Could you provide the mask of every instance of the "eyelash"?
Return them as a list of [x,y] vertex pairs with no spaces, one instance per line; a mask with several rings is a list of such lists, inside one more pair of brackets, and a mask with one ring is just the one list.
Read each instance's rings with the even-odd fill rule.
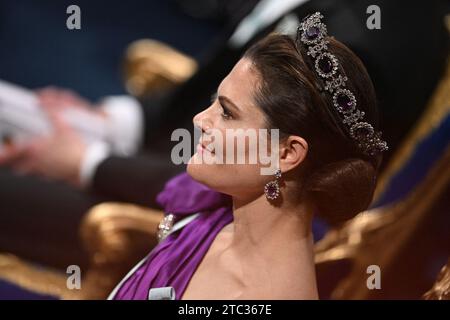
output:
[[[233,117],[232,113],[218,101],[219,106],[221,107],[223,111],[221,115],[223,119],[228,120],[232,119]],[[211,103],[214,103],[216,101],[217,97],[217,93],[216,93],[211,96]]]
[[225,120],[229,120],[233,118],[231,112],[229,110],[219,103],[219,104],[222,108],[223,109],[222,116]]

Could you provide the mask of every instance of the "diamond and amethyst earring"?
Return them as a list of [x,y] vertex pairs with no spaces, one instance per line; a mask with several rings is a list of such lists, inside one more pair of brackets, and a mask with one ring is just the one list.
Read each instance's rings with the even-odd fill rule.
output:
[[278,198],[280,194],[280,190],[279,181],[281,178],[281,169],[277,169],[275,173],[275,180],[269,182],[265,185],[264,190],[265,195],[268,200],[274,200]]

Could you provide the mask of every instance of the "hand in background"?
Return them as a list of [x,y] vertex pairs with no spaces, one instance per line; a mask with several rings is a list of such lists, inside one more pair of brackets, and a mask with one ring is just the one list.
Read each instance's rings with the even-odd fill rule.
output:
[[50,87],[45,88],[36,90],[35,92],[38,98],[40,103],[43,108],[52,108],[56,109],[61,112],[65,109],[71,108],[78,109],[85,111],[98,116],[105,117],[106,115],[101,108],[99,108],[92,103],[86,99],[82,97],[75,92],[67,89],[62,89],[55,87]]
[[[79,108],[84,108],[92,110],[92,106],[88,101],[69,91],[50,88],[46,88],[37,93],[42,107],[46,114],[53,128],[52,132],[47,135],[37,137],[27,143],[18,145],[13,144],[5,147],[0,156],[0,165],[8,165],[16,172],[22,174],[33,174],[52,179],[63,180],[76,186],[80,186],[80,180],[79,176],[81,163],[87,148],[87,146],[78,132],[77,132],[67,123],[63,117],[63,110],[70,107]],[[94,110],[91,112],[99,112]]]

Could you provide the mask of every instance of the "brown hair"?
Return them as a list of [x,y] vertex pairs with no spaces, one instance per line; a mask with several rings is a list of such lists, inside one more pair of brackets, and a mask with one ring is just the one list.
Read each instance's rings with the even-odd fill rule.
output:
[[[255,102],[265,113],[268,128],[279,128],[281,138],[291,135],[302,136],[308,143],[308,154],[300,169],[301,195],[313,203],[317,210],[317,214],[333,225],[342,223],[369,207],[375,187],[377,170],[380,162],[380,157],[369,157],[362,153],[351,138],[342,118],[333,106],[331,95],[322,89],[325,85],[315,72],[312,58],[306,55],[306,50],[287,35],[271,34],[248,49],[244,56],[252,61],[261,77],[255,97]],[[358,109],[365,112],[365,118],[376,130],[378,125],[378,117],[375,92],[370,78],[361,61],[342,43],[330,38],[329,50],[338,60],[342,73],[348,77],[347,86],[355,95]]]

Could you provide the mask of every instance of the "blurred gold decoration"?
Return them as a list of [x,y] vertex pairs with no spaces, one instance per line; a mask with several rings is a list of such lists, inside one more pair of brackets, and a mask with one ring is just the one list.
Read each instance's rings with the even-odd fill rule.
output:
[[69,290],[66,284],[68,276],[64,272],[38,266],[9,254],[0,254],[0,278],[32,292],[36,292],[42,295],[50,295],[62,299],[105,299],[115,286],[129,270],[149,252],[157,244],[156,233],[157,227],[164,214],[160,211],[126,204],[112,203],[103,203],[92,208],[88,213],[81,226],[81,236],[87,249],[89,250],[91,265],[88,270],[82,270],[81,290]]
[[129,93],[135,96],[140,97],[154,93],[158,91],[167,89],[183,82],[192,76],[197,69],[197,65],[196,61],[184,54],[165,44],[155,40],[143,39],[134,42],[130,44],[126,52],[124,67],[125,75],[125,84]]
[[424,299],[429,300],[450,300],[450,258],[447,263],[441,270],[434,285],[429,291],[424,294]]
[[37,292],[42,295],[47,295],[65,299],[76,299],[80,298],[78,290],[69,290],[66,285],[67,279],[67,274],[53,270],[41,268],[25,261],[11,254],[0,254],[0,279],[8,281],[20,287],[33,292]]
[[141,260],[157,243],[156,235],[158,226],[164,215],[162,211],[127,204],[115,203],[104,203],[94,207],[90,210],[81,226],[81,236],[91,258],[91,265],[84,280],[90,289],[85,292],[84,298],[97,299],[104,299],[135,264]]

